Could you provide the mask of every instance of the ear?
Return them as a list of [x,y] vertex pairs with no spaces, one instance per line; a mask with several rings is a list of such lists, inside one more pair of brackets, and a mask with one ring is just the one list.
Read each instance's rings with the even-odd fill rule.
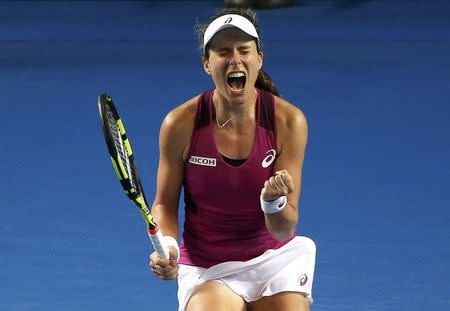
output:
[[211,75],[210,63],[208,58],[204,57],[202,59],[203,65],[205,72],[209,75]]
[[258,57],[259,69],[261,69],[263,65],[263,57],[264,59],[263,54],[263,52],[261,51],[258,52]]

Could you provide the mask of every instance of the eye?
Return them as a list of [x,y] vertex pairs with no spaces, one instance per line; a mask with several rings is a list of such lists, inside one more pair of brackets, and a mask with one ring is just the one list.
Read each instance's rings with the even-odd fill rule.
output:
[[249,54],[250,52],[250,48],[246,47],[244,48],[242,48],[239,50],[240,54],[245,55]]
[[228,55],[229,53],[229,51],[225,49],[220,49],[216,51],[216,54],[221,57],[224,57]]

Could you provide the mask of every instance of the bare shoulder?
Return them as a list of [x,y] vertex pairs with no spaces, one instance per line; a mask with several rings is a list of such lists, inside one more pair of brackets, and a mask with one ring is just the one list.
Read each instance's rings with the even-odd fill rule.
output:
[[169,152],[175,155],[181,155],[184,159],[189,146],[191,136],[193,131],[199,95],[190,99],[184,103],[176,107],[166,115],[162,123],[160,131],[160,145],[162,153]]
[[167,114],[164,119],[161,128],[169,131],[180,132],[184,131],[190,128],[192,129],[195,119],[197,104],[199,97],[200,96],[196,96],[190,99],[184,103],[176,107]]
[[286,100],[279,97],[275,96],[275,115],[277,132],[281,134],[287,132],[301,134],[300,132],[306,132],[302,134],[306,134],[307,128],[307,121],[303,111]]

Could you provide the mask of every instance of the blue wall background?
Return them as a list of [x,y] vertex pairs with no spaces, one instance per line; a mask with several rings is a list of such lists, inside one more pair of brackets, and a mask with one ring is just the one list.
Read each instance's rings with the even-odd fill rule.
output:
[[[160,123],[168,110],[213,85],[202,69],[193,26],[197,20],[203,21],[222,5],[222,1],[151,1],[143,2],[73,1],[0,2],[0,101],[2,142],[0,152],[2,178],[0,192],[0,304],[2,310],[134,310],[148,308],[176,310],[176,282],[162,282],[152,277],[148,269],[148,255],[151,250],[140,215],[121,192],[106,155],[96,104],[98,94],[107,91],[114,97],[132,139],[142,180],[149,198],[153,197],[158,156],[157,143]],[[299,233],[313,237],[318,246],[313,310],[449,310],[450,210],[450,59],[450,3],[444,0],[380,1],[363,1],[343,8],[334,1],[311,1],[289,8],[258,11],[265,53],[265,68],[278,85],[283,96],[303,110],[308,117],[310,134],[304,170]]]

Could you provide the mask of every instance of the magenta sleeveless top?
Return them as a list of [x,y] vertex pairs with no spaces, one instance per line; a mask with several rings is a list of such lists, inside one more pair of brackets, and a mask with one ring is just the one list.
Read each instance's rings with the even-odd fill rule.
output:
[[269,249],[276,249],[287,243],[290,239],[280,242],[273,238],[266,228],[264,217],[259,201],[260,193],[265,181],[273,175],[273,168],[276,155],[275,114],[274,97],[271,93],[258,89],[256,115],[257,127],[252,150],[244,163],[238,166],[233,166],[224,161],[215,144],[213,113],[213,91],[207,91],[201,95],[197,104],[197,112],[188,155],[185,166],[184,189],[185,211],[185,219],[180,261],[181,264],[193,265],[206,268],[227,261],[245,261],[260,255]]

